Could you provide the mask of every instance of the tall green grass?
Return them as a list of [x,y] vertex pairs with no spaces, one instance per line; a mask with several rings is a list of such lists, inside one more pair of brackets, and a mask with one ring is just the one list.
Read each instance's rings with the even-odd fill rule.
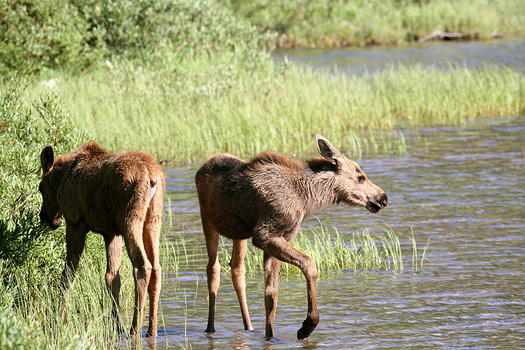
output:
[[[321,133],[346,150],[352,158],[365,152],[402,153],[406,146],[401,135],[388,133],[396,127],[423,127],[433,125],[458,125],[475,118],[512,117],[525,113],[525,77],[521,73],[505,68],[491,68],[472,70],[462,67],[451,67],[446,70],[428,69],[420,67],[404,67],[362,76],[331,75],[300,68],[294,65],[274,68],[271,64],[256,72],[238,71],[222,62],[202,62],[198,67],[179,67],[180,74],[170,74],[166,72],[109,70],[92,72],[79,76],[58,76],[55,89],[71,113],[71,119],[79,127],[88,129],[101,144],[111,150],[138,149],[153,153],[157,158],[183,162],[201,160],[216,152],[227,152],[246,157],[268,150],[300,155],[313,150],[313,136]],[[37,96],[48,88],[38,83],[31,86],[31,95]]]
[[[26,325],[18,335],[19,339],[31,339],[31,349],[75,349],[108,348],[118,340],[120,335],[114,330],[111,309],[111,297],[104,285],[105,261],[102,237],[95,235],[89,235],[87,246],[77,274],[74,286],[66,296],[66,315],[65,324],[61,323],[61,305],[60,272],[56,271],[38,276],[39,283],[35,283],[35,276],[28,275],[24,269],[12,270],[0,264],[0,274],[5,276],[0,287],[0,310],[6,310],[15,325]],[[121,300],[121,313],[123,325],[126,329],[130,324],[130,318],[133,312],[133,281],[131,267],[128,258],[124,257],[121,272],[122,279]],[[17,346],[7,346],[2,349],[17,349]],[[1,329],[9,325],[0,325]]]
[[[411,247],[403,249],[398,234],[389,226],[382,228],[380,233],[373,233],[367,228],[342,237],[338,230],[334,227],[330,227],[320,223],[308,232],[301,231],[296,239],[291,242],[292,246],[313,258],[319,271],[330,272],[346,270],[352,270],[383,269],[398,273],[405,271],[407,258],[410,267],[414,272],[423,266],[429,243],[422,249],[417,247],[415,236],[412,230],[406,235]],[[249,243],[245,261],[247,274],[254,274],[262,271],[262,251]],[[232,247],[229,241],[222,239],[219,252],[222,261],[228,263],[231,259]],[[292,276],[302,273],[298,268],[290,264],[283,264],[281,268],[281,276]],[[224,263],[220,265],[224,271],[230,271],[229,264]],[[417,257],[420,251],[421,258]]]
[[439,26],[443,31],[464,33],[466,39],[485,39],[493,37],[496,32],[502,35],[523,35],[525,31],[525,9],[521,0],[471,0],[467,1],[455,0],[434,0],[430,1],[410,0],[359,0],[349,1],[295,0],[276,2],[271,2],[264,0],[245,1],[239,0],[217,0],[237,14],[246,17],[263,32],[274,30],[280,33],[274,44],[279,47],[328,47],[354,45],[401,44],[414,41],[430,33]]

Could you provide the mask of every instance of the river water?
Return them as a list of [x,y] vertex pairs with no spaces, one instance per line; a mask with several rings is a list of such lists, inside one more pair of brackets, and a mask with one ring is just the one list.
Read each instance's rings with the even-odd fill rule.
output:
[[[176,271],[166,266],[160,305],[159,338],[143,340],[143,345],[152,349],[180,348],[209,349],[287,349],[291,348],[324,349],[427,348],[454,349],[525,348],[525,117],[516,120],[498,119],[472,122],[462,127],[413,130],[401,130],[407,142],[408,152],[404,156],[370,155],[358,162],[372,181],[382,187],[389,195],[389,206],[376,215],[363,209],[340,206],[332,207],[305,221],[303,235],[310,235],[318,220],[326,224],[335,225],[343,236],[367,227],[373,232],[388,223],[398,233],[405,253],[405,270],[400,273],[381,270],[321,271],[317,287],[317,298],[321,320],[317,328],[307,340],[296,341],[296,333],[306,315],[306,283],[301,276],[281,278],[279,300],[275,322],[275,339],[266,340],[264,336],[264,285],[261,273],[247,277],[248,304],[255,331],[244,331],[236,296],[229,273],[223,273],[217,302],[216,333],[209,335],[204,332],[207,320],[206,254],[193,178],[197,167],[166,170],[168,196],[167,209],[172,211],[170,231],[166,233],[167,241],[177,241],[179,234],[184,236],[189,266]],[[406,234],[412,228],[420,250],[430,241],[424,265],[416,270],[410,266],[410,243]],[[523,70],[523,62],[513,68]],[[312,152],[316,148],[312,139]]]
[[487,66],[504,66],[525,72],[525,38],[521,37],[481,42],[438,42],[415,44],[408,47],[380,47],[356,48],[352,47],[340,49],[285,49],[275,51],[272,56],[275,62],[280,63],[285,59],[317,69],[328,69],[349,74],[361,74],[367,72],[372,73],[379,70],[396,67],[400,65],[419,65],[438,68],[446,68],[452,65],[460,65],[475,69],[481,69]]

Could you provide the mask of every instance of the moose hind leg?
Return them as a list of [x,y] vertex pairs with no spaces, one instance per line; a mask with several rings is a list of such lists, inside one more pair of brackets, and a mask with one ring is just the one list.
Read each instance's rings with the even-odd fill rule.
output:
[[150,301],[149,316],[149,327],[146,336],[157,336],[157,319],[158,305],[161,287],[161,267],[159,259],[159,246],[161,223],[161,218],[159,214],[149,213],[145,223],[143,236],[145,249],[148,259],[152,266],[151,277],[148,286],[148,292]]
[[246,272],[244,262],[247,245],[247,240],[233,240],[233,249],[231,265],[232,280],[239,302],[245,330],[253,330],[249,314],[246,297],[246,291],[245,274]]
[[119,294],[121,286],[121,280],[119,270],[121,264],[122,248],[122,236],[118,235],[104,235],[106,249],[107,267],[105,278],[106,285],[112,297],[112,313],[115,323],[117,331],[120,335],[123,331],[119,316]]
[[305,339],[310,335],[319,323],[319,316],[316,303],[316,283],[318,275],[317,269],[312,258],[294,248],[282,237],[268,237],[264,235],[256,235],[252,241],[254,245],[262,249],[266,253],[280,260],[294,265],[301,269],[306,279],[307,285],[308,310],[307,317],[297,333],[297,339]]
[[152,266],[147,257],[144,246],[142,234],[143,232],[143,222],[138,220],[129,223],[125,232],[124,238],[126,246],[133,268],[133,274],[135,285],[135,295],[134,312],[131,329],[130,330],[130,336],[133,337],[140,333],[142,326],[142,320],[147,288],[151,277]]
[[281,265],[281,261],[273,257],[265,252],[263,260],[265,284],[265,298],[266,320],[266,329],[265,334],[267,338],[273,337],[274,322],[277,305],[279,289],[278,284],[278,277]]
[[205,236],[208,256],[208,262],[206,271],[207,273],[207,280],[209,295],[209,306],[208,323],[205,332],[215,332],[214,323],[216,303],[216,299],[220,282],[220,264],[218,258],[218,247],[219,235],[216,229],[203,220],[203,228]]

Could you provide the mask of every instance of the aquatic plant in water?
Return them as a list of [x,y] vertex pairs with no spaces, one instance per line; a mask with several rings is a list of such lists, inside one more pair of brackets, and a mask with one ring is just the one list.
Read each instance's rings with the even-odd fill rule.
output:
[[[417,248],[414,232],[411,227],[407,236],[411,245],[409,253],[405,253],[400,241],[399,236],[389,225],[379,228],[380,233],[373,233],[367,228],[342,236],[337,228],[320,223],[308,231],[301,230],[295,240],[291,242],[291,245],[313,258],[319,271],[332,272],[344,270],[352,270],[381,269],[399,273],[405,270],[405,257],[408,256],[410,260],[410,267],[415,271],[423,266],[426,257],[429,241],[421,253],[421,259],[418,258],[418,253],[421,249]],[[245,261],[247,274],[253,274],[262,271],[262,253],[252,245],[248,245],[248,249]],[[219,253],[222,261],[231,261],[231,243],[221,238]],[[281,268],[281,275],[300,275],[301,271],[295,266],[288,264],[283,264]],[[229,271],[228,264],[221,264],[223,271]]]

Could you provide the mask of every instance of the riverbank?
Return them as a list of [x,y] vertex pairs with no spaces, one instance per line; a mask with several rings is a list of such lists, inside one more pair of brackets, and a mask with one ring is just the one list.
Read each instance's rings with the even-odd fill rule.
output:
[[[505,68],[487,68],[478,71],[456,66],[446,70],[428,69],[417,66],[394,69],[359,76],[335,75],[302,68],[293,64],[274,67],[271,63],[256,72],[236,71],[220,67],[187,80],[184,73],[177,76],[151,71],[105,70],[72,77],[58,75],[54,81],[56,91],[75,126],[88,130],[98,142],[110,150],[137,149],[153,153],[157,159],[170,161],[174,164],[202,161],[212,153],[227,152],[246,157],[268,150],[300,155],[312,151],[312,140],[316,133],[323,134],[355,157],[367,152],[404,153],[404,140],[387,134],[397,128],[414,128],[441,125],[458,125],[475,118],[513,117],[525,114],[525,77],[518,72]],[[36,97],[48,89],[41,81],[29,87],[29,96]],[[371,140],[386,137],[387,141],[374,149]]]
[[[316,48],[379,45],[403,45],[422,39],[439,30],[446,33],[460,34],[458,38],[453,35],[444,38],[450,40],[485,40],[499,37],[525,34],[525,10],[520,0],[504,0],[492,1],[482,0],[460,1],[454,0],[412,1],[408,0],[402,1],[361,0],[355,1],[322,1],[296,0],[271,4],[266,1],[258,0],[248,2],[236,0],[218,0],[235,13],[247,19],[263,32],[276,31],[278,35],[271,45],[280,48],[297,48],[301,47]],[[432,39],[440,39],[438,34]]]

